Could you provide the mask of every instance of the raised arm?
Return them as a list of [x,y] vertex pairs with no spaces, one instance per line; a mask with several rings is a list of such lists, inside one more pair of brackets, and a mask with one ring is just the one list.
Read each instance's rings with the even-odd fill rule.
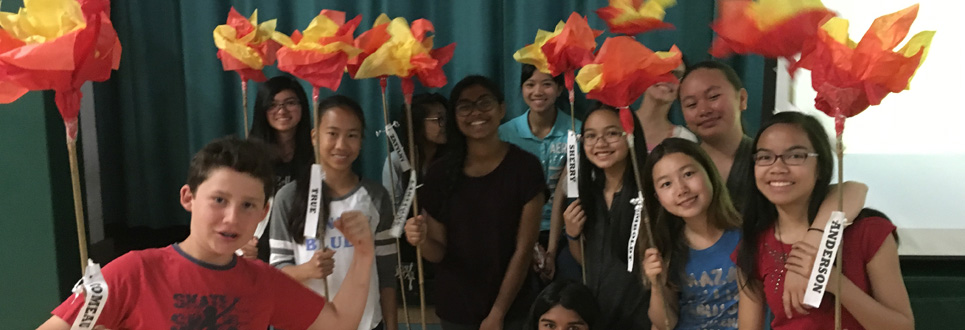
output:
[[372,232],[369,225],[368,217],[358,210],[343,213],[340,220],[336,221],[335,226],[355,248],[353,258],[339,291],[329,304],[326,304],[309,328],[313,330],[331,329],[342,330],[352,330],[357,329],[362,317],[368,294],[372,268],[375,253]]
[[501,284],[494,304],[488,316],[482,322],[480,329],[501,329],[505,316],[523,284],[528,271],[532,256],[531,250],[537,239],[539,228],[539,222],[542,212],[542,208],[545,203],[544,193],[540,193],[524,205],[521,215],[516,242],[516,246]]

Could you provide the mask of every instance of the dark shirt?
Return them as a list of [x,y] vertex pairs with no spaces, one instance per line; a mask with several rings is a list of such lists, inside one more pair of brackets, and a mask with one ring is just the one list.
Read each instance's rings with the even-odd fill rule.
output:
[[651,323],[648,316],[650,291],[642,285],[642,271],[639,266],[643,251],[636,251],[633,272],[627,272],[627,245],[630,235],[633,218],[633,205],[617,207],[617,203],[629,203],[630,198],[636,198],[636,191],[630,192],[625,189],[615,193],[610,209],[606,207],[602,190],[593,191],[596,202],[593,210],[584,210],[589,217],[592,211],[592,219],[588,217],[584,232],[585,238],[584,257],[587,285],[597,298],[601,313],[598,329],[651,329]]
[[[508,152],[498,166],[491,172],[480,177],[470,177],[463,175],[453,191],[449,191],[447,162],[438,162],[431,167],[426,175],[424,186],[419,189],[419,197],[427,212],[446,227],[447,246],[443,260],[436,265],[435,294],[437,315],[447,321],[460,324],[479,324],[489,313],[494,303],[516,247],[518,229],[524,205],[540,193],[545,193],[547,189],[540,162],[536,157],[510,144]],[[506,318],[525,316],[534,294],[524,282]]]
[[738,211],[742,210],[751,186],[755,183],[752,166],[754,166],[753,157],[754,150],[753,139],[744,134],[735,155],[734,160],[729,173],[726,185],[733,204]]

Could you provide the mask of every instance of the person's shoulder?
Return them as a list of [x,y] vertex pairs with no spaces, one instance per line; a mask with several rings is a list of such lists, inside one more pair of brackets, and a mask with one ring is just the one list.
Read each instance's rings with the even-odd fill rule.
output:
[[388,190],[383,186],[381,184],[369,179],[365,178],[361,178],[360,183],[361,187],[374,199],[380,199],[388,195]]
[[509,120],[499,126],[498,131],[499,136],[503,139],[518,138],[520,135],[519,128],[519,124],[521,120],[525,121],[525,114],[520,116],[516,117]]
[[295,195],[297,185],[297,181],[293,181],[286,184],[279,189],[276,194],[275,198],[279,200],[285,200],[291,198]]

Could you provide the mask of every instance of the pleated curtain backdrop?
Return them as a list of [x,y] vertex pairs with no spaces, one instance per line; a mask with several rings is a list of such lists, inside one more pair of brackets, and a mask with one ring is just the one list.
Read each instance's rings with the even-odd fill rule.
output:
[[[245,17],[258,8],[258,20],[277,19],[277,31],[289,34],[295,29],[303,29],[323,8],[344,11],[350,19],[360,13],[364,17],[357,33],[368,30],[379,13],[411,20],[425,18],[435,23],[437,47],[457,41],[454,58],[445,68],[450,84],[437,91],[445,95],[456,81],[470,74],[486,75],[501,84],[507,97],[507,120],[523,113],[526,109],[519,91],[520,65],[511,58],[516,50],[532,42],[538,29],[550,30],[573,11],[588,16],[590,27],[603,30],[606,26],[593,11],[608,4],[606,0],[585,1],[565,0],[483,1],[478,0],[392,1],[223,1],[131,1],[117,0],[112,2],[112,18],[124,48],[121,66],[109,81],[95,85],[99,155],[102,172],[104,223],[157,228],[188,224],[188,216],[177,202],[178,189],[185,183],[187,165],[192,154],[212,139],[231,134],[244,135],[239,77],[235,73],[223,71],[212,38],[213,27],[225,22],[229,10],[233,5]],[[653,50],[666,50],[676,43],[691,64],[709,58],[707,52],[714,34],[708,26],[715,16],[714,1],[681,1],[667,11],[666,21],[676,24],[676,30],[651,32],[638,38]],[[356,168],[363,177],[379,180],[386,149],[383,140],[374,134],[383,123],[379,86],[376,79],[353,80],[346,75],[338,92],[357,99],[366,113],[365,141]],[[749,108],[744,115],[748,132],[755,131],[759,120],[764,62],[760,57],[737,57],[726,59],[742,75],[750,95]],[[390,110],[394,118],[399,118],[402,98],[398,79],[391,78],[388,89]],[[258,84],[249,83],[249,113],[250,117]],[[577,117],[581,117],[585,100],[578,95]],[[264,70],[268,77],[281,74],[274,66]],[[672,116],[675,122],[682,122],[676,106]],[[322,88],[321,98],[333,93]],[[426,90],[417,84],[416,93]],[[609,33],[597,39],[599,45]],[[303,83],[308,94],[311,88]]]

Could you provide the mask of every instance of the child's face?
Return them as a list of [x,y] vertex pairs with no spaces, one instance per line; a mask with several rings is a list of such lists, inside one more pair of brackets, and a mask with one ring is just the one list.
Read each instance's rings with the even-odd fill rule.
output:
[[521,91],[525,102],[533,112],[555,111],[555,100],[559,97],[563,90],[563,86],[558,85],[551,75],[536,70],[531,77],[522,84]]
[[316,139],[313,131],[313,143],[318,143],[317,147],[321,158],[321,163],[326,171],[336,170],[341,171],[351,170],[352,163],[356,160],[360,152],[362,141],[362,124],[360,120],[352,111],[338,107],[323,111],[317,132],[322,135]]
[[202,248],[202,255],[196,256],[203,260],[210,257],[229,256],[248,242],[253,236],[256,226],[265,216],[268,210],[262,181],[248,174],[239,172],[229,168],[221,167],[210,172],[207,179],[200,184],[192,194],[188,185],[182,186],[180,200],[183,207],[191,213],[191,223],[190,236],[197,239],[197,245]]
[[680,152],[667,154],[653,165],[653,181],[658,200],[667,211],[684,219],[706,218],[706,213],[713,197],[713,190],[705,169],[695,160],[686,154]]
[[587,330],[590,328],[583,319],[574,311],[566,308],[561,305],[556,305],[541,316],[540,316],[538,329],[543,330],[557,329],[568,330]]
[[505,114],[505,105],[499,102],[495,95],[486,88],[480,85],[473,85],[461,92],[458,98],[455,106],[456,122],[459,130],[469,139],[482,139],[488,137],[497,133],[500,122]]
[[[776,124],[769,127],[762,133],[758,142],[755,157],[755,162],[762,157],[775,160],[773,164],[767,165],[761,165],[755,164],[756,185],[763,195],[775,205],[807,205],[810,195],[816,184],[817,176],[817,162],[815,157],[807,155],[815,150],[807,136],[806,132],[796,125],[786,124]],[[797,165],[787,165],[788,161]]]
[[620,163],[625,162],[629,151],[627,141],[617,113],[606,110],[599,110],[591,113],[584,124],[584,130],[582,134],[584,152],[585,152],[589,161],[601,169],[606,169]]
[[424,120],[424,129],[427,141],[436,144],[441,145],[445,144],[447,140],[445,127],[446,117],[446,109],[444,105],[436,103],[425,105],[426,111],[426,120]]
[[294,131],[298,124],[301,118],[301,104],[295,93],[290,90],[284,90],[274,95],[273,104],[266,113],[268,122],[271,127],[280,132]]
[[724,73],[720,70],[703,68],[692,71],[680,86],[679,90],[682,113],[689,129],[703,139],[711,139],[732,131],[740,125],[740,113],[747,108],[747,93],[745,89],[738,90],[728,81]]

